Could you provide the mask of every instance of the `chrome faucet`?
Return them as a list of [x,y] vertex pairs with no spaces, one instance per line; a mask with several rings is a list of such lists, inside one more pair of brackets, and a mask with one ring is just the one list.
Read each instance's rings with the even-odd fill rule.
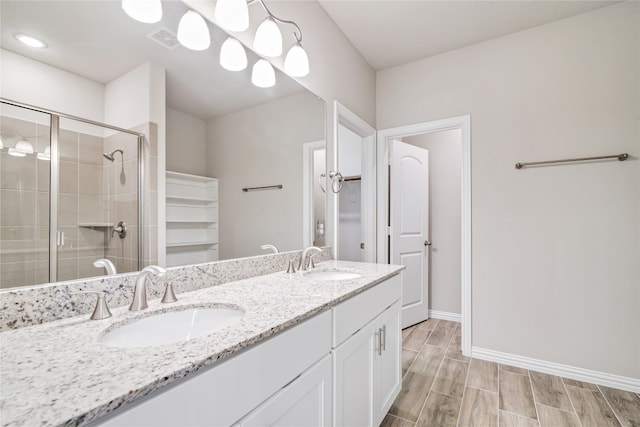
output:
[[136,281],[134,292],[133,300],[129,308],[130,311],[139,311],[148,308],[147,301],[146,279],[150,273],[162,278],[166,273],[166,269],[158,266],[151,265],[146,267],[139,272]]
[[117,275],[116,268],[113,263],[109,260],[105,258],[102,259],[99,259],[93,262],[93,266],[99,268],[104,268],[106,271],[107,275]]
[[298,271],[303,271],[307,270],[308,266],[308,265],[305,261],[306,257],[309,252],[314,251],[315,253],[319,253],[323,251],[320,247],[310,246],[303,251],[298,267]]

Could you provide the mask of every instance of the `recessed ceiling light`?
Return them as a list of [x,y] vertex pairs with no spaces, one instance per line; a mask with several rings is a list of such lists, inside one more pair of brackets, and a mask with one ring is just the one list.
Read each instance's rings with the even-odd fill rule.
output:
[[23,34],[15,34],[14,36],[17,40],[26,45],[31,47],[38,48],[43,48],[47,46],[44,42],[40,40],[30,36]]

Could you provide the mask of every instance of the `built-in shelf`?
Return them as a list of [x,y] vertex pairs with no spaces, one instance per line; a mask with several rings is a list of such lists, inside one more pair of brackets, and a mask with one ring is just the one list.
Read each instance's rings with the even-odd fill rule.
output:
[[218,179],[205,177],[166,171],[166,261],[168,266],[174,266],[192,263],[214,261],[218,259]]
[[171,195],[167,195],[166,198],[167,200],[171,200],[187,202],[206,203],[213,203],[218,201],[216,199],[208,198],[190,197]]
[[165,221],[168,223],[173,223],[178,224],[183,223],[202,224],[214,224],[218,222],[216,221],[196,220],[172,220],[170,219]]
[[202,242],[189,242],[171,243],[167,243],[166,246],[168,248],[182,247],[193,246],[210,246],[218,244],[218,242],[216,241],[206,241]]

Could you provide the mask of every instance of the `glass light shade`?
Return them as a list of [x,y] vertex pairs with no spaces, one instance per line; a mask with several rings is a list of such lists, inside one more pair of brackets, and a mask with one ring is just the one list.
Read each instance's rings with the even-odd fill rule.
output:
[[275,72],[273,68],[269,62],[263,59],[259,59],[253,66],[251,80],[254,85],[259,87],[266,88],[271,87],[275,85]]
[[261,55],[268,57],[276,57],[282,55],[282,36],[278,26],[274,20],[270,17],[267,17],[260,25],[257,30],[255,36],[253,46],[256,52]]
[[17,142],[15,148],[11,148],[8,150],[8,154],[18,157],[23,157],[29,154],[33,154],[33,148],[31,144],[27,140],[23,138]]
[[1,136],[0,138],[0,149],[4,149],[4,142]]
[[50,161],[50,146],[47,146],[44,151],[43,153],[39,153],[37,154],[37,158],[40,160]]
[[236,32],[240,32],[246,30],[249,26],[248,6],[246,0],[217,0],[214,11],[214,17],[217,23],[224,29]]
[[247,58],[245,50],[241,43],[237,40],[229,36],[222,45],[220,52],[220,63],[223,68],[232,71],[239,71],[244,70],[247,66]]
[[35,48],[43,48],[47,46],[44,42],[31,36],[24,34],[18,33],[20,34],[15,34],[14,36],[17,40],[26,45]]
[[162,9],[161,0],[122,0],[122,8],[126,13],[127,15],[136,20],[143,23],[158,23],[162,18]]
[[309,61],[306,52],[298,42],[288,52],[285,58],[284,65],[284,71],[289,75],[293,77],[303,77],[309,74]]
[[210,45],[210,36],[208,27],[203,17],[191,9],[184,14],[179,23],[177,35],[177,39],[183,46],[192,50],[201,51],[207,49]]

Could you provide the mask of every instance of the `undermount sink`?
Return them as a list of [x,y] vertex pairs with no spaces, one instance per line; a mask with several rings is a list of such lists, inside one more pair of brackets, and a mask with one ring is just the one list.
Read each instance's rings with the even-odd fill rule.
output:
[[207,335],[238,322],[246,314],[240,308],[228,307],[186,307],[145,317],[107,331],[97,340],[102,344],[112,347],[137,348],[163,345],[184,342]]
[[304,274],[304,277],[315,280],[336,281],[356,279],[362,277],[362,275],[353,272],[337,270],[320,270],[318,271],[311,271]]

